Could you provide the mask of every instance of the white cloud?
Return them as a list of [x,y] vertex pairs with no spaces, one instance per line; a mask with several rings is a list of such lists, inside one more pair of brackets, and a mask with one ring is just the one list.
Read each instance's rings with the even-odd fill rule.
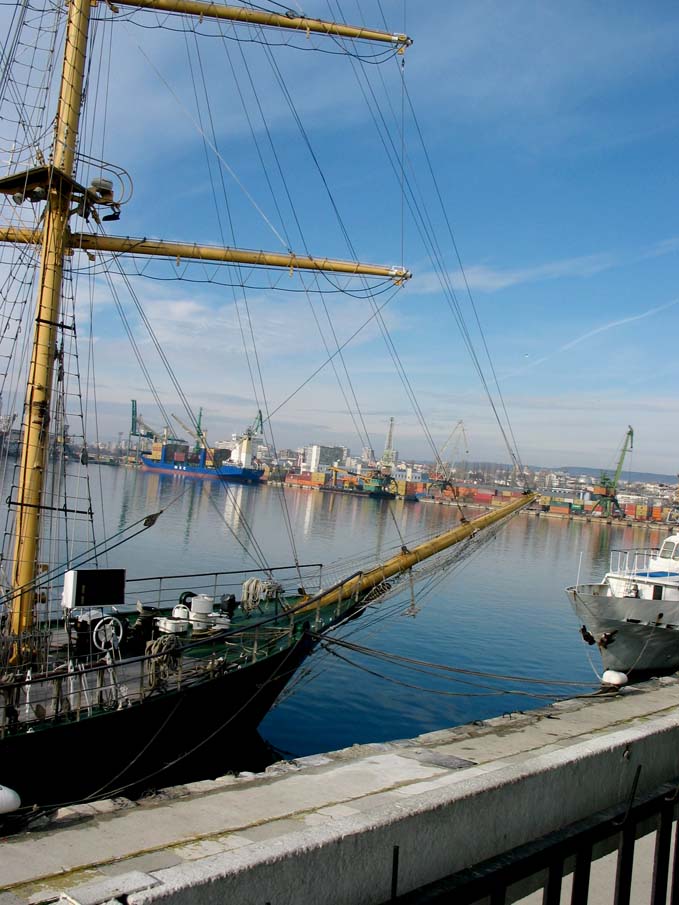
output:
[[[472,292],[494,292],[515,286],[559,279],[566,277],[585,278],[615,267],[619,260],[616,256],[610,253],[598,253],[584,256],[548,262],[531,267],[511,269],[499,269],[480,264],[465,267],[466,282],[460,271],[447,274],[448,283],[457,291],[464,291],[468,285]],[[428,294],[441,291],[441,283],[437,274],[433,273],[421,274],[409,289],[414,294]]]

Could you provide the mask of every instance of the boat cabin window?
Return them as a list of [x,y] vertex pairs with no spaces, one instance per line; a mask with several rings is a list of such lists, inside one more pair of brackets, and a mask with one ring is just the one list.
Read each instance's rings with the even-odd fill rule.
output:
[[673,556],[672,554],[672,559],[676,561],[679,560],[679,544],[677,544],[674,551]]
[[672,558],[676,546],[675,542],[667,540],[663,544],[659,556],[662,559],[668,559]]

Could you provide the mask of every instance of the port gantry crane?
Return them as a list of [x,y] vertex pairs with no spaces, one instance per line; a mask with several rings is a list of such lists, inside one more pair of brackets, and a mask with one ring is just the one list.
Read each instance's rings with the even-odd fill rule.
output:
[[202,408],[200,408],[194,429],[187,426],[179,417],[174,414],[171,415],[183,429],[191,436],[195,439],[194,453],[199,454],[202,448],[207,448],[207,432],[203,430],[201,425],[202,419]]
[[[133,399],[131,402],[132,407],[131,412],[131,425],[128,437],[128,453],[131,447],[131,437],[137,437],[138,441],[145,440],[157,441],[161,439],[175,439],[169,437],[169,431],[167,427],[161,432],[156,430],[146,423],[137,409],[137,401]],[[138,442],[135,457],[137,461],[141,449]]]
[[619,479],[622,472],[624,460],[628,450],[633,449],[633,438],[634,434],[632,426],[628,426],[618,462],[614,476],[611,478],[606,472],[602,472],[600,478],[600,485],[604,492],[600,496],[592,510],[594,513],[599,507],[603,517],[609,517],[613,515],[619,515],[622,511],[616,496]]

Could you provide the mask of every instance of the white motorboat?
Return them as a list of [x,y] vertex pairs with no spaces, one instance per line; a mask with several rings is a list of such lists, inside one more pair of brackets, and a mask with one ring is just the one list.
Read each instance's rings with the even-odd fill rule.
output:
[[605,668],[626,673],[665,673],[679,668],[679,533],[666,538],[660,549],[611,550],[610,569],[600,583],[580,584],[567,588],[566,592],[581,623],[581,633],[587,644],[598,646]]

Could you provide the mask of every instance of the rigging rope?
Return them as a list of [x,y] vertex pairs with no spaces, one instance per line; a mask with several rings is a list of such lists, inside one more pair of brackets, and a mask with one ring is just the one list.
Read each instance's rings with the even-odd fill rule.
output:
[[[451,676],[451,680],[485,690],[477,692],[443,690],[409,683],[369,668],[351,659],[332,647],[345,645],[322,641],[321,645],[328,653],[353,667],[373,676],[400,686],[427,693],[449,697],[516,696],[555,701],[573,699],[572,693],[560,694],[539,692],[517,689],[500,689]],[[427,671],[418,668],[418,664],[425,667],[436,669],[446,669],[450,672],[467,674],[462,670],[405,658],[400,658],[395,655],[385,655],[381,652],[365,648],[357,652],[384,660],[403,663],[416,672]],[[474,672],[473,675],[484,676],[489,678],[506,679],[544,685],[550,684],[570,686],[576,683],[541,680],[524,677],[512,677]],[[585,695],[576,695],[575,698],[597,696],[600,691],[593,691]],[[591,684],[577,683],[579,687],[591,688]]]

